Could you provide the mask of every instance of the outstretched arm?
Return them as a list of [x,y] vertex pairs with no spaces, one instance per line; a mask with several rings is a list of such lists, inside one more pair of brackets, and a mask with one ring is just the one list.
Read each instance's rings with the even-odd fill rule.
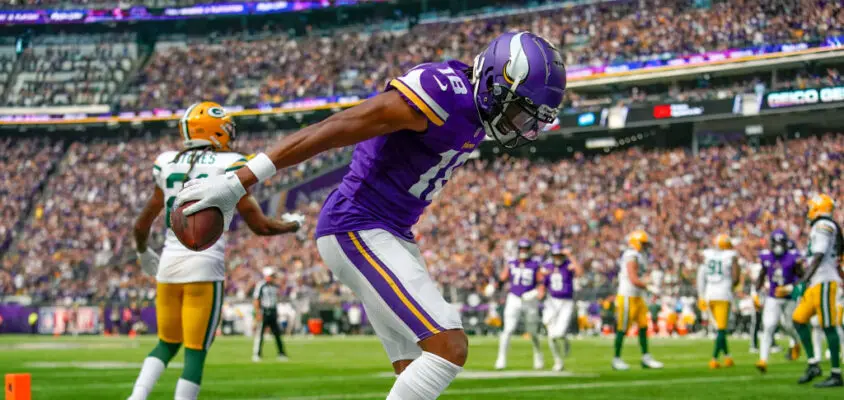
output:
[[[421,113],[413,109],[401,96],[398,91],[393,90],[378,95],[354,107],[333,115],[322,121],[283,138],[266,153],[276,169],[288,167],[299,163],[327,150],[355,144],[371,138],[402,130],[409,130],[421,132],[427,129],[428,119]],[[257,182],[257,176],[248,168],[241,168],[236,173],[244,187],[248,187]]]
[[287,222],[280,220],[269,218],[264,214],[257,202],[251,195],[246,195],[240,201],[237,206],[238,212],[243,218],[250,230],[254,233],[261,236],[269,236],[282,234],[292,232],[296,232],[300,227],[300,223],[293,221]]
[[282,139],[266,153],[260,153],[236,172],[216,177],[188,181],[176,198],[175,204],[179,206],[189,201],[198,200],[183,211],[184,215],[188,216],[206,208],[213,207],[220,209],[224,217],[224,225],[229,224],[233,216],[235,206],[247,193],[246,188],[275,174],[277,169],[292,166],[329,149],[355,144],[371,138],[403,130],[423,132],[428,128],[428,119],[423,113],[412,108],[397,91],[388,91],[372,98],[357,106],[336,114],[318,123],[301,130]]

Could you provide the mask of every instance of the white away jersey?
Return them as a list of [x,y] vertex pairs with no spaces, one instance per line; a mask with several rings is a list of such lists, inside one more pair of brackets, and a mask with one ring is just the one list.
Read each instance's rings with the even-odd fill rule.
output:
[[704,298],[708,300],[732,300],[733,287],[735,283],[732,278],[732,270],[734,261],[738,254],[733,250],[707,249],[703,251],[704,261],[699,272],[699,276],[705,286],[704,291]]
[[838,249],[836,243],[838,232],[838,228],[835,223],[825,219],[821,219],[814,222],[811,228],[807,256],[809,258],[816,254],[823,254],[822,261],[813,275],[810,280],[810,286],[826,282],[840,282],[838,271],[839,265]]
[[632,260],[636,260],[638,267],[637,273],[641,278],[647,270],[647,257],[643,254],[633,249],[627,249],[623,253],[619,263],[619,282],[618,295],[632,297],[645,297],[646,291],[633,285],[627,272],[627,263]]
[[[173,159],[178,155],[178,151],[167,151],[157,157],[153,167],[153,174],[156,185],[163,191],[165,200],[165,224],[167,231],[158,272],[156,277],[159,282],[174,283],[220,281],[225,279],[224,253],[225,249],[225,234],[211,247],[199,253],[183,246],[170,228],[170,212],[173,207],[177,193],[182,189],[183,183],[187,178],[195,179],[218,175],[241,168],[247,161],[243,155],[234,152],[188,151],[181,155],[177,161]],[[198,157],[193,168],[188,176],[191,161],[194,157]]]

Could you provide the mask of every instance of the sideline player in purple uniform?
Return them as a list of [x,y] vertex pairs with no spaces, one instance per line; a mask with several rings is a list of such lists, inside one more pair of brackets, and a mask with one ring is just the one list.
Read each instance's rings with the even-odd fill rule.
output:
[[518,259],[508,261],[506,268],[501,273],[500,282],[509,282],[509,292],[507,296],[503,316],[503,328],[500,338],[498,355],[495,364],[495,368],[500,370],[506,368],[507,354],[509,347],[510,338],[515,331],[523,314],[525,318],[525,329],[530,336],[533,347],[534,361],[534,369],[544,369],[544,362],[538,337],[539,319],[539,302],[544,295],[544,288],[541,284],[542,278],[540,263],[531,258],[531,241],[522,238],[518,243]]
[[[574,278],[582,275],[582,267],[572,255],[571,250],[563,248],[561,244],[557,243],[551,247],[551,261],[545,265],[544,277],[544,284],[547,296],[543,313],[543,322],[547,329],[549,345],[554,359],[553,371],[562,371],[564,367],[561,352],[561,343],[565,339],[572,316],[574,305]],[[564,347],[568,348],[567,341]]]
[[214,206],[222,211],[226,224],[232,217],[234,206],[246,192],[245,188],[274,176],[277,169],[292,166],[329,149],[356,144],[350,170],[339,187],[327,198],[317,225],[317,246],[324,261],[340,281],[351,288],[362,302],[398,376],[387,398],[408,400],[437,398],[462,369],[467,357],[468,343],[457,309],[446,302],[429,274],[410,230],[456,168],[465,162],[487,133],[506,148],[514,148],[536,139],[544,127],[556,118],[566,85],[565,69],[560,52],[546,40],[528,32],[500,34],[475,60],[472,67],[457,61],[422,64],[390,82],[384,93],[279,140],[268,152],[259,154],[236,173],[189,182],[177,198],[176,205],[199,200],[184,210],[186,215]]
[[796,306],[796,302],[792,297],[792,291],[798,280],[798,270],[800,266],[800,253],[794,249],[789,250],[789,241],[784,230],[778,229],[771,234],[771,249],[762,250],[759,255],[762,268],[756,286],[757,291],[762,289],[766,277],[769,283],[769,291],[768,296],[764,301],[762,315],[763,331],[761,340],[760,359],[755,365],[760,372],[767,373],[767,363],[775,331],[778,324],[782,326],[784,331],[790,336],[790,346],[792,350],[792,359],[796,359],[799,354],[799,338],[792,322],[791,316]]

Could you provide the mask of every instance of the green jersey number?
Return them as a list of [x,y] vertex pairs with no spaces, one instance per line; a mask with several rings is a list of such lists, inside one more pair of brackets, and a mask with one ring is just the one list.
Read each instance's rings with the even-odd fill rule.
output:
[[722,264],[720,260],[710,260],[707,266],[708,268],[708,275],[714,275],[723,276],[723,273]]
[[[180,191],[184,180],[188,176],[184,173],[177,172],[171,174],[166,177],[165,184],[167,189],[172,189],[178,186]],[[165,224],[168,229],[171,227],[170,220],[170,214],[172,209],[175,202],[176,196],[171,196],[166,199],[166,205]],[[208,177],[208,174],[203,173],[192,179],[199,179]]]

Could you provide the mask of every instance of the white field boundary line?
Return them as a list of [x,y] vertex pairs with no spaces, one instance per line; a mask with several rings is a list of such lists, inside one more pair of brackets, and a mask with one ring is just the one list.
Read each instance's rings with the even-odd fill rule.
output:
[[[395,380],[394,373],[377,373],[375,374],[335,376],[309,376],[282,378],[261,378],[237,380],[215,380],[209,379],[202,383],[202,387],[217,387],[250,386],[258,384],[300,384],[330,382],[354,382],[374,380]],[[505,379],[546,378],[597,378],[600,374],[579,374],[568,372],[557,373],[546,371],[511,371],[505,372],[483,371],[467,371],[464,378],[461,374],[458,380],[467,380],[492,379],[498,380]],[[91,389],[132,388],[134,384],[134,378],[123,382],[102,383],[98,382],[75,384],[71,386],[65,385],[59,386],[33,385],[33,391],[48,391],[52,392],[73,391],[81,389]],[[99,371],[92,371],[87,377],[95,376]],[[133,377],[137,372],[136,370],[131,372]],[[64,378],[65,376],[57,375],[57,377]]]
[[[681,378],[667,379],[656,379],[625,381],[598,382],[551,385],[517,386],[486,388],[456,389],[447,390],[441,397],[446,397],[485,394],[504,394],[511,393],[557,391],[562,390],[576,390],[600,388],[633,387],[650,386],[656,384],[694,384],[749,381],[761,379],[761,375],[753,376],[747,375],[745,376],[722,377]],[[249,399],[243,400],[343,400],[384,398],[386,392],[373,393],[344,394],[296,397],[280,397]],[[777,377],[794,376],[793,374],[766,374],[767,378]]]

